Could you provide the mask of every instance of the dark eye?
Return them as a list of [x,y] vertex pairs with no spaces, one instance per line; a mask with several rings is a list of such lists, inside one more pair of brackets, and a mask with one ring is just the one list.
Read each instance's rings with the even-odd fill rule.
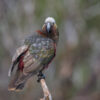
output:
[[54,26],[54,21],[53,24]]

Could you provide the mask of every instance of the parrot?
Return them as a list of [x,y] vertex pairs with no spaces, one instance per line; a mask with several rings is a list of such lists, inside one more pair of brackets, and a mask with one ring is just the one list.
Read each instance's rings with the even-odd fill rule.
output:
[[52,61],[56,55],[56,49],[58,42],[59,38],[59,34],[57,25],[55,19],[52,17],[47,17],[44,22],[43,27],[39,30],[35,31],[31,36],[25,38],[23,44],[17,49],[16,50],[14,56],[12,58],[11,67],[9,68],[8,75],[10,77],[10,81],[8,85],[8,90],[11,91],[19,91],[23,89],[25,85],[29,78],[30,78],[35,75],[39,76],[38,77],[38,81],[39,81],[43,78],[45,78],[45,76],[43,74],[44,69],[48,68],[49,65]]

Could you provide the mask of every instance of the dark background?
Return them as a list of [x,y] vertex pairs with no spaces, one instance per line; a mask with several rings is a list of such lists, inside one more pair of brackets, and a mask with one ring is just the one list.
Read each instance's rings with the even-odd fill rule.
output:
[[37,78],[36,76],[31,78],[22,92],[8,92],[7,88],[8,86],[9,81],[9,77],[7,76],[9,67],[10,67],[12,56],[17,48],[19,47],[24,38],[28,36],[38,29],[41,29],[42,26],[46,17],[50,16],[54,17],[59,28],[60,38],[57,50],[57,56],[49,67],[45,72],[46,77],[46,81],[51,92],[52,96],[55,100],[100,100],[100,0],[0,0],[0,100],[39,100],[43,95],[42,90],[40,84],[36,82]]

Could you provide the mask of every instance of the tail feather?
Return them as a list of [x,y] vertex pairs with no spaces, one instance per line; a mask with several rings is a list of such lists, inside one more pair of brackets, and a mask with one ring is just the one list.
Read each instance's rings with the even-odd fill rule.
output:
[[27,76],[23,75],[22,71],[18,70],[17,69],[16,73],[10,82],[10,84],[8,86],[8,90],[11,91],[18,91],[23,89],[26,82],[28,78],[28,74]]
[[8,87],[8,90],[11,91],[21,91],[24,87],[25,83],[20,83],[20,84],[16,86],[12,86],[14,85]]

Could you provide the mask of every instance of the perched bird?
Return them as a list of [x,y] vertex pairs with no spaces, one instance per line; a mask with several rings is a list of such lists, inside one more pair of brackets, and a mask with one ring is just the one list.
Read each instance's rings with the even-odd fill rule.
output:
[[[27,80],[34,75],[37,75],[38,73],[38,77],[39,79],[43,78],[43,76],[42,72],[51,62],[55,56],[56,54],[56,48],[59,37],[59,34],[57,26],[55,21],[54,18],[50,17],[49,17],[45,19],[45,22],[41,30],[37,30],[33,35],[25,39],[23,45],[17,49],[15,54],[12,59],[12,63],[8,73],[8,76],[12,76],[10,83],[8,87],[8,90],[13,91],[22,90]],[[13,71],[16,66],[16,70],[14,74],[12,74]]]

